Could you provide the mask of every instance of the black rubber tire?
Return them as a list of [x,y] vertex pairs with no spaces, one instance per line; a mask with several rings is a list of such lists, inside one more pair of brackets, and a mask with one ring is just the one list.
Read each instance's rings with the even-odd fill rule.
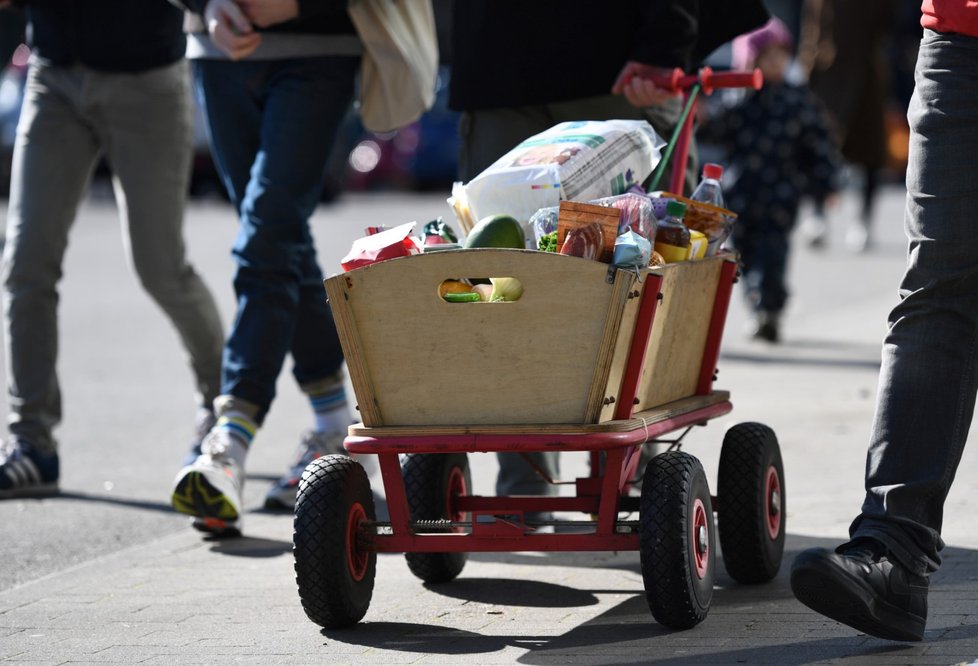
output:
[[[402,467],[409,511],[412,521],[445,519],[464,520],[468,517],[453,510],[454,497],[468,494],[471,487],[471,475],[466,453],[448,453],[444,454],[410,454],[405,457]],[[414,575],[427,583],[437,584],[451,581],[461,573],[468,559],[468,554],[463,552],[429,553],[410,552],[405,554],[408,567]]]
[[718,468],[717,521],[722,556],[727,573],[736,581],[747,584],[757,584],[767,582],[775,578],[781,565],[785,542],[785,485],[783,464],[776,436],[772,429],[760,423],[747,422],[733,425],[724,436]]
[[340,628],[354,625],[365,615],[371,600],[376,570],[376,552],[361,549],[357,537],[357,523],[376,520],[375,508],[368,478],[360,463],[346,456],[332,454],[319,457],[305,468],[299,483],[294,520],[293,548],[297,586],[303,609],[312,621],[325,628]]
[[680,451],[670,451],[652,458],[645,468],[640,504],[640,559],[647,601],[653,616],[660,624],[675,629],[689,629],[703,621],[707,616],[712,598],[716,567],[715,550],[715,531],[710,492],[706,476],[700,461],[690,454]]

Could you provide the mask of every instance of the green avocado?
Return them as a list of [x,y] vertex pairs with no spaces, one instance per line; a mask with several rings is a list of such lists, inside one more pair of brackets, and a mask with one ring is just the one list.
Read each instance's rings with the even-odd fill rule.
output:
[[488,247],[526,249],[525,235],[522,225],[513,217],[502,214],[496,214],[481,219],[472,229],[467,236],[464,244],[464,248],[484,248]]

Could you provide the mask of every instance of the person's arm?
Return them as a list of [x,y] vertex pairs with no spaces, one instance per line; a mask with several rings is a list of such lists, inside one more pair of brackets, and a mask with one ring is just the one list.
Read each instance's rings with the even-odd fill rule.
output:
[[678,93],[659,88],[649,79],[661,75],[669,75],[675,68],[686,69],[689,65],[689,59],[696,41],[699,0],[650,0],[640,4],[639,23],[633,36],[629,61],[625,63],[612,88],[612,94],[621,94],[633,105],[639,107],[659,106],[674,98]]

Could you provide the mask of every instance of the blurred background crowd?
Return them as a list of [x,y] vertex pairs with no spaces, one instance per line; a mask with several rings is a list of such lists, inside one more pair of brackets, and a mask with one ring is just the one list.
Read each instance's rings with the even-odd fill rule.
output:
[[[870,200],[878,184],[902,182],[907,150],[906,110],[913,87],[913,70],[920,33],[918,0],[764,0],[769,10],[792,30],[797,51],[792,73],[822,96],[834,118],[843,154],[849,165],[847,184],[864,192]],[[323,184],[322,201],[329,202],[345,192],[387,189],[449,191],[457,173],[459,114],[448,108],[448,81],[452,71],[449,32],[453,0],[434,0],[442,62],[436,105],[417,122],[396,132],[377,134],[365,131],[351,107],[334,152],[329,172]],[[21,11],[0,12],[0,180],[0,196],[7,194],[14,134],[23,93],[29,49],[25,46],[24,19]],[[224,195],[212,163],[202,120],[198,114],[194,171],[190,195],[199,196]],[[717,70],[730,68],[730,45],[715,52],[706,63]],[[704,145],[704,158],[723,160]]]

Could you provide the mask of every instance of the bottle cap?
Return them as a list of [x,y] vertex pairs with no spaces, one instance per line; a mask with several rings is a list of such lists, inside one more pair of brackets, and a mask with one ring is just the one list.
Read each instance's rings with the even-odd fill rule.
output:
[[710,178],[719,180],[722,176],[723,172],[723,168],[721,165],[713,163],[706,163],[703,168],[703,178]]
[[684,217],[688,206],[682,202],[673,200],[667,203],[666,211],[667,215],[681,218]]

